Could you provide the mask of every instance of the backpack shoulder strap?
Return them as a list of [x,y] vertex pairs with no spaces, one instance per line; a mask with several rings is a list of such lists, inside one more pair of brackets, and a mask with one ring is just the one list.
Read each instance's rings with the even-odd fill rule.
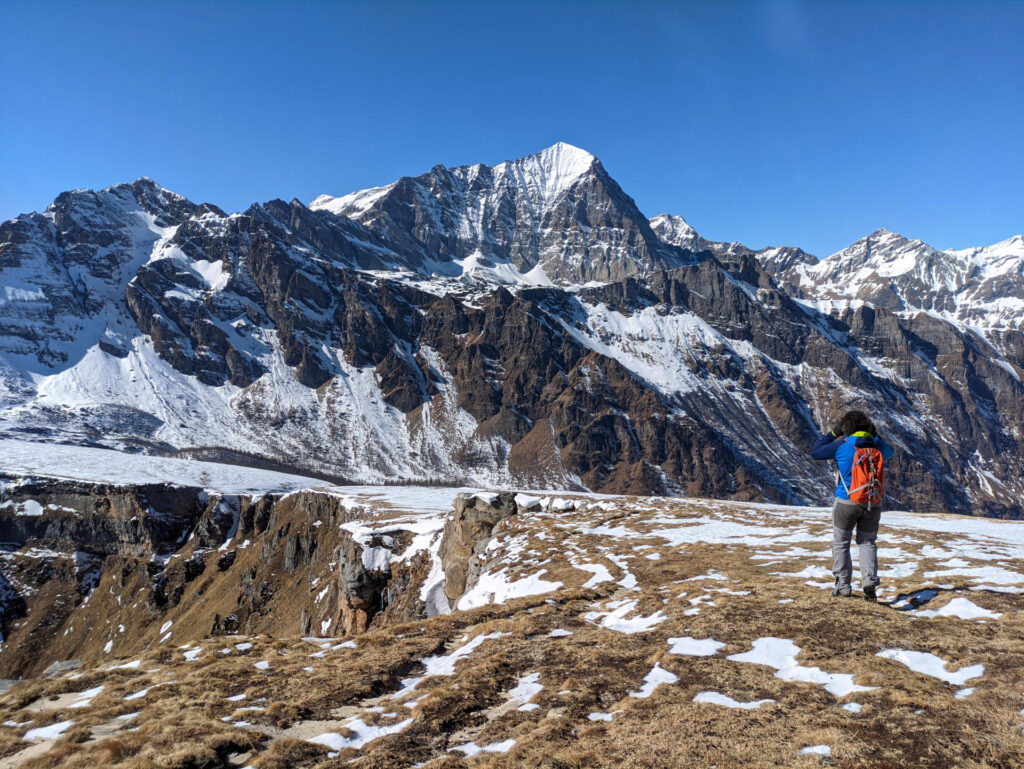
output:
[[[846,491],[848,497],[850,493],[850,490],[845,481],[842,470],[840,466],[838,460],[838,456],[834,460],[836,464],[837,473],[840,483]],[[849,445],[849,436],[843,438],[843,442]],[[851,467],[851,473],[852,471],[852,465]]]

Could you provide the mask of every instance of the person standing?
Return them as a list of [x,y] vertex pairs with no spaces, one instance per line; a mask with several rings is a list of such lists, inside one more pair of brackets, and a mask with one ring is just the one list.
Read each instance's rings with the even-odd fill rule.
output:
[[821,436],[811,451],[812,458],[825,461],[832,460],[836,462],[839,477],[832,514],[833,528],[833,570],[835,585],[832,595],[838,597],[851,597],[852,566],[850,546],[854,530],[859,548],[859,562],[864,598],[871,602],[877,601],[878,569],[876,542],[884,494],[884,465],[894,454],[893,448],[878,436],[875,426],[862,410],[849,410],[834,428]]

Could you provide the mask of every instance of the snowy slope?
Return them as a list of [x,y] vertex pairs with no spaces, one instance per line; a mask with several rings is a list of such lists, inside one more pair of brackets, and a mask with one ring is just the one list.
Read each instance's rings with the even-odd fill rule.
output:
[[413,512],[424,515],[437,515],[449,511],[456,494],[465,492],[472,493],[475,489],[460,487],[381,486],[335,485],[317,478],[214,462],[128,453],[96,448],[2,439],[0,443],[0,474],[14,480],[29,478],[53,478],[126,485],[163,484],[199,487],[219,494],[275,494],[306,490],[313,490],[351,499],[360,504],[402,512]]
[[95,448],[4,439],[0,441],[0,472],[11,478],[24,476],[60,478],[114,484],[141,484],[162,483],[200,487],[216,492],[233,494],[283,492],[311,488],[329,488],[330,484],[314,478],[212,462],[127,453]]

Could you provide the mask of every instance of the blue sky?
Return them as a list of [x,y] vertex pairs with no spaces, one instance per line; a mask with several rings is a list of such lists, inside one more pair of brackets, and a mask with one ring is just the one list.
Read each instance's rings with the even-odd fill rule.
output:
[[182,194],[235,211],[261,200],[347,193],[444,164],[489,163],[528,154],[562,139],[592,151],[648,215],[680,213],[706,237],[761,246],[792,243],[823,257],[881,226],[944,248],[988,244],[1024,231],[1024,2],[1012,2],[380,3],[307,2],[125,3],[4,0],[0,13],[0,219],[43,208],[63,189],[105,186],[145,175]]

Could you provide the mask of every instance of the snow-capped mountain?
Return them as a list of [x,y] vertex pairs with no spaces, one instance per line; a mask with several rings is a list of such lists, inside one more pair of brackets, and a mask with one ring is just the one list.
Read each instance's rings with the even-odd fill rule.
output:
[[405,177],[389,185],[338,197],[322,195],[311,202],[310,209],[327,211],[356,220],[412,252],[422,254],[418,266],[441,275],[478,274],[503,282],[544,285],[616,280],[631,276],[642,276],[655,269],[676,267],[693,260],[686,252],[658,239],[634,202],[607,173],[600,161],[588,152],[560,142],[536,154],[490,167],[481,164],[452,168],[438,166],[418,177]]
[[792,277],[807,297],[818,299],[856,299],[896,311],[928,311],[967,325],[993,330],[1024,327],[1024,239],[1019,235],[988,247],[941,251],[919,240],[912,240],[884,229],[880,229],[814,265],[798,265],[792,268]]
[[44,369],[64,365],[93,343],[97,325],[103,331],[113,306],[122,299],[127,284],[149,258],[155,243],[173,232],[178,223],[197,212],[197,206],[143,178],[132,184],[118,185],[99,192],[78,190],[61,194],[43,214],[31,214],[0,224],[3,247],[3,312],[0,319],[4,353]]
[[926,311],[965,326],[976,328],[1003,350],[1019,355],[1023,345],[1012,335],[1007,341],[1005,332],[1024,328],[1024,236],[1018,235],[987,247],[941,251],[919,240],[912,240],[882,228],[821,261],[797,247],[783,246],[755,250],[737,242],[712,241],[703,237],[681,216],[662,214],[649,220],[655,233],[664,241],[696,253],[708,251],[726,260],[742,255],[753,255],[780,286],[802,299],[818,302],[818,308],[828,311],[834,301],[859,300],[897,312]]
[[[146,179],[102,190],[65,192],[47,209],[0,225],[0,435],[163,453],[181,452],[366,482],[421,481],[768,499],[804,504],[829,497],[832,472],[806,455],[817,431],[854,403],[869,408],[901,454],[889,475],[893,505],[925,509],[1018,516],[1024,485],[1021,361],[1006,342],[996,351],[955,318],[891,310],[883,303],[813,301],[784,278],[820,267],[799,249],[751,249],[704,241],[680,218],[646,219],[593,156],[562,143],[533,156],[488,167],[438,168],[378,189],[313,203],[271,201],[233,214],[185,200]],[[1004,252],[935,257],[991,266],[990,289],[998,294]]]

